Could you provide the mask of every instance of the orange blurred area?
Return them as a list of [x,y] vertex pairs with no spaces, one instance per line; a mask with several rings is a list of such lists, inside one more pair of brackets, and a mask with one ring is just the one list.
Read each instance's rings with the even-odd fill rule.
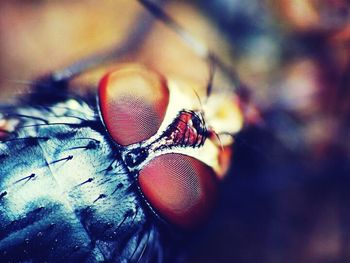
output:
[[[136,1],[125,1],[105,1],[97,4],[96,1],[43,1],[17,1],[0,3],[0,58],[0,84],[1,90],[0,95],[3,99],[10,94],[21,92],[24,87],[14,81],[30,81],[39,76],[67,66],[89,55],[117,47],[128,37],[133,34],[138,18],[146,12]],[[208,77],[208,67],[206,62],[195,54],[181,39],[178,35],[161,23],[157,22],[152,26],[151,32],[136,46],[140,50],[136,53],[125,53],[125,56],[115,63],[127,61],[138,62],[146,64],[168,76],[175,75],[188,81],[193,81],[197,85],[205,87]],[[213,48],[218,50],[222,53],[228,52],[228,45],[223,41],[214,41],[220,37],[219,33],[210,23],[207,18],[200,13],[195,8],[183,3],[171,3],[165,8],[184,26],[191,25],[189,31],[194,34],[205,43],[209,42]],[[94,86],[107,68],[103,68],[85,75],[84,80]]]
[[346,0],[326,0],[322,1],[316,0],[296,0],[292,1],[284,0],[270,0],[271,5],[282,19],[283,22],[294,30],[307,32],[314,31],[335,31],[341,29],[349,23],[348,18],[349,7]]
[[29,81],[38,76],[65,66],[83,57],[99,50],[112,47],[122,41],[128,35],[128,30],[141,10],[137,4],[126,1],[107,1],[103,4],[98,4],[94,1],[78,1],[74,2],[68,1],[0,1],[0,54],[1,58],[0,71],[0,81],[2,98],[7,92],[18,93],[22,89],[21,85],[16,85],[11,81]]

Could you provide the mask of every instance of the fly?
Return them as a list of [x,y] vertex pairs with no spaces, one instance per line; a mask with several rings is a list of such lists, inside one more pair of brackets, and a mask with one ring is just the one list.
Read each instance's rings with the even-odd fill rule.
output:
[[[184,87],[173,79],[149,67],[132,63],[125,63],[105,73],[98,85],[97,95],[80,95],[67,88],[73,78],[91,68],[117,58],[125,47],[108,53],[91,57],[40,79],[33,84],[33,93],[23,98],[20,105],[1,106],[0,159],[2,168],[0,178],[0,257],[5,262],[162,262],[171,260],[171,249],[166,245],[174,238],[176,230],[185,233],[200,226],[207,218],[215,202],[219,180],[226,171],[228,166],[225,149],[232,144],[232,138],[224,139],[219,135],[232,134],[238,130],[230,127],[219,131],[208,116],[210,112],[199,102],[197,93]],[[183,29],[157,5],[149,1],[139,0],[141,4],[153,15],[179,34],[197,54],[209,62],[209,80],[206,87],[207,101],[216,96],[213,90],[214,67],[229,73],[228,68],[211,52]],[[237,81],[231,71],[228,76]]]

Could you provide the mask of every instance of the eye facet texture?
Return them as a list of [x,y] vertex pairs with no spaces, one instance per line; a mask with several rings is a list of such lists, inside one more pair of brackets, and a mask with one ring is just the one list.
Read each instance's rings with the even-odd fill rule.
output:
[[183,228],[189,229],[194,227],[202,222],[210,211],[215,200],[217,188],[217,182],[215,178],[214,171],[208,166],[202,162],[190,156],[179,154],[164,154],[154,159],[141,170],[139,174],[139,183],[141,190],[148,201],[155,210],[163,217],[170,222]]
[[[141,66],[133,65],[115,70],[105,75],[99,83],[99,98],[102,117],[108,132],[117,143],[124,146],[139,142],[148,139],[158,131],[164,118],[169,101],[169,91],[165,79],[160,75]],[[158,156],[153,159],[140,170],[138,179],[140,188],[149,204],[166,220],[182,228],[190,229],[198,225],[206,218],[212,207],[215,200],[217,188],[217,180],[213,169],[199,160],[186,155],[175,153],[169,153]]]
[[157,132],[164,118],[169,101],[169,91],[164,78],[158,74],[143,67],[138,65],[132,65],[120,68],[105,75],[101,80],[99,84],[99,98],[102,117],[108,131],[112,138],[118,143],[125,146],[148,139]]

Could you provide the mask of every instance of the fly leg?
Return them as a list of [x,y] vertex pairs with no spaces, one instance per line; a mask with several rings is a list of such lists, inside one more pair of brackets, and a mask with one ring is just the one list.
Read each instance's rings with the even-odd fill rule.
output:
[[214,65],[221,69],[225,74],[227,74],[237,90],[242,89],[244,86],[242,82],[239,79],[236,72],[230,67],[223,62],[216,53],[211,50],[206,46],[198,39],[192,35],[184,28],[175,21],[170,15],[165,12],[163,8],[153,1],[145,0],[138,0],[152,15],[161,21],[172,30],[177,33],[188,46],[199,56],[204,59],[208,61],[211,73],[212,69],[212,65]]

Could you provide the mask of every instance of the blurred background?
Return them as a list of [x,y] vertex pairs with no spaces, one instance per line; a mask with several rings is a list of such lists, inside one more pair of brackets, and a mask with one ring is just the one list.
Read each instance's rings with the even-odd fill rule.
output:
[[[243,129],[236,135],[233,151],[232,166],[227,177],[223,182],[218,206],[207,227],[193,234],[184,245],[184,262],[273,262],[341,263],[350,262],[350,142],[349,138],[350,124],[350,3],[345,0],[254,0],[172,1],[162,1],[164,9],[187,30],[213,50],[238,77],[248,90],[249,96],[241,100],[248,111],[244,112],[245,123]],[[0,99],[4,101],[29,91],[28,85],[18,84],[70,64],[88,55],[121,46],[130,35],[141,34],[136,46],[125,50],[115,63],[134,61],[144,63],[170,76],[175,76],[204,87],[208,80],[207,64],[171,30],[158,22],[150,23],[146,30],[137,31],[137,25],[148,19],[143,8],[135,1],[122,0],[114,1],[76,1],[18,0],[0,2]],[[76,80],[76,86],[85,89],[95,86],[105,68],[87,72]],[[235,92],[237,87],[219,71],[214,78],[214,89]]]

